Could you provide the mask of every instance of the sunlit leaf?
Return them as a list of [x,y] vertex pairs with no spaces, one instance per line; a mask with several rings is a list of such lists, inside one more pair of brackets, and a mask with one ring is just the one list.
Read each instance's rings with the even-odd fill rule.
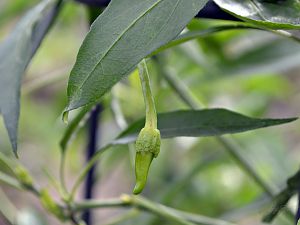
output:
[[241,19],[259,25],[274,29],[300,29],[300,2],[297,0],[289,0],[281,1],[272,0],[274,1],[260,0],[214,0],[220,7],[228,12]]

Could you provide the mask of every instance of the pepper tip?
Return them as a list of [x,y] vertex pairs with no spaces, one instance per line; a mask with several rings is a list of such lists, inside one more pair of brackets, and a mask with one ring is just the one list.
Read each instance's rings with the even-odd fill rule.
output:
[[136,195],[140,194],[143,190],[144,189],[144,185],[140,182],[139,182],[137,183],[136,184],[134,188],[133,193],[135,195]]

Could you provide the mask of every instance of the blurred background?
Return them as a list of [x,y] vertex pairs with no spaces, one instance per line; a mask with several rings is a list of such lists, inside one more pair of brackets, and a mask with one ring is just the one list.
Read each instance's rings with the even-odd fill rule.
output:
[[[195,40],[165,51],[154,59],[148,60],[158,113],[189,108],[172,89],[161,73],[166,73],[177,78],[184,87],[188,88],[193,99],[204,107],[220,107],[230,109],[252,117],[268,117],[281,118],[298,116],[300,111],[300,63],[300,44],[294,41],[268,32],[242,29],[222,32]],[[259,224],[262,217],[270,208],[270,200],[261,188],[247,175],[214,138],[178,138],[162,142],[161,154],[153,163],[144,195],[152,200],[176,208],[190,212],[231,221],[242,225]],[[66,103],[66,90],[69,73],[75,61],[78,50],[89,26],[87,10],[83,5],[72,1],[68,1],[58,19],[41,46],[28,69],[24,78],[22,89],[21,110],[19,133],[19,160],[32,174],[41,187],[49,187],[53,196],[59,197],[49,180],[49,176],[58,177],[60,153],[59,142],[66,127],[60,117]],[[298,170],[299,164],[300,125],[297,121],[291,124],[234,135],[234,139],[241,145],[241,153],[266,181],[277,190],[284,188],[286,179]],[[112,92],[104,97],[102,102],[103,108],[99,122],[100,130],[98,140],[99,147],[113,139],[128,124],[144,116],[144,105],[138,76],[135,72],[113,88]],[[95,188],[95,197],[101,199],[117,197],[124,193],[131,193],[134,184],[133,153],[131,147],[121,146],[103,155],[97,169],[97,184]],[[21,225],[61,224],[56,219],[48,215],[32,195],[1,185],[0,194],[0,224],[6,224],[8,220]],[[4,39],[24,13],[40,1],[34,0],[0,0],[0,42]],[[84,164],[87,141],[87,128],[83,127],[71,145],[67,157],[66,171],[67,185],[70,187]],[[117,216],[131,209],[100,209],[93,212],[95,224],[152,224],[173,224],[147,213],[134,214],[126,221],[118,223],[111,223]],[[188,27],[192,30],[203,29],[230,22],[205,19],[194,19]],[[12,157],[10,144],[2,121],[0,127],[0,151]],[[274,223],[282,225],[291,223],[280,216]],[[296,210],[297,199],[293,199],[289,202],[291,209]],[[157,59],[163,67],[157,65]],[[79,192],[78,199],[82,197]]]

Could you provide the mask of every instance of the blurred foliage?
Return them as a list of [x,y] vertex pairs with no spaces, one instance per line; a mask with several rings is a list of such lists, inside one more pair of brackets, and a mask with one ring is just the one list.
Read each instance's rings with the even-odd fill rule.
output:
[[[179,77],[182,82],[191,89],[193,95],[200,101],[212,107],[223,107],[256,117],[293,117],[299,113],[299,73],[300,47],[299,43],[262,31],[250,30],[231,30],[196,40],[165,51],[159,56],[164,58],[166,68]],[[231,159],[220,145],[211,138],[178,138],[163,141],[160,157],[153,162],[145,195],[157,201],[179,209],[219,218],[227,218],[239,224],[260,224],[260,220],[270,203],[262,191]],[[59,161],[59,141],[65,128],[60,119],[62,110],[66,102],[66,85],[69,71],[61,68],[69,68],[74,62],[79,47],[88,28],[85,9],[79,5],[70,1],[66,5],[61,16],[35,57],[24,79],[20,127],[20,160],[39,182],[41,186],[51,186],[43,171],[45,169],[57,177]],[[270,184],[278,187],[284,187],[286,179],[297,170],[299,161],[299,139],[300,131],[299,122],[287,125],[235,135],[235,139],[243,146],[243,153],[246,158]],[[143,100],[137,74],[134,73],[114,87],[112,94],[107,94],[104,99],[105,110],[100,120],[101,128],[99,145],[103,145],[118,135],[120,129],[113,116],[110,100],[114,98],[119,102],[126,121],[130,123],[144,116]],[[101,160],[98,170],[99,185],[96,190],[97,197],[106,198],[130,192],[134,181],[132,154],[128,148],[123,146],[105,154]],[[6,216],[11,219],[11,212],[4,212],[16,208],[17,224],[59,224],[47,216],[31,197],[2,185],[6,197],[1,192],[0,203],[10,200],[15,205],[0,210]],[[162,77],[151,60],[149,64],[158,112],[189,108],[178,97]],[[0,3],[0,38],[4,37],[18,17],[38,1],[5,0]],[[67,157],[67,184],[69,188],[84,163],[84,150],[86,146],[86,128],[83,128],[70,147]],[[140,216],[118,224],[172,224],[165,221],[159,221],[153,216],[142,212]],[[60,77],[52,82],[26,92],[27,84],[48,75]],[[198,29],[229,22],[196,19],[190,24],[189,29]],[[0,129],[0,150],[11,156],[8,138],[1,122]],[[123,212],[118,210],[98,210],[94,215],[104,221]],[[280,217],[274,223],[279,225],[290,224]],[[184,180],[187,174],[191,175],[189,180]],[[292,200],[291,208],[296,208]]]

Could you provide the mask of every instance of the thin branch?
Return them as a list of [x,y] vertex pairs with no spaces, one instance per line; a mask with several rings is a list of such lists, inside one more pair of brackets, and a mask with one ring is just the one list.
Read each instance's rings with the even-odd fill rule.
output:
[[204,216],[194,214],[185,212],[153,202],[143,197],[137,196],[122,195],[120,198],[103,200],[99,201],[94,200],[75,203],[73,208],[74,212],[79,212],[87,208],[92,209],[104,208],[109,207],[135,207],[141,210],[147,211],[159,216],[178,223],[183,224],[192,225],[190,224],[213,225],[235,225],[232,223],[221,220],[211,218]]
[[105,199],[100,201],[94,200],[84,201],[76,203],[74,205],[72,210],[75,212],[79,212],[88,209],[93,209],[104,208],[117,207],[121,207],[128,206],[129,204],[121,198],[116,198],[112,199]]
[[155,105],[152,93],[147,65],[145,59],[144,59],[139,63],[138,67],[139,71],[139,75],[141,82],[142,89],[143,93],[145,106],[146,110],[146,118],[145,127],[150,127],[156,129],[157,127],[157,118]]

